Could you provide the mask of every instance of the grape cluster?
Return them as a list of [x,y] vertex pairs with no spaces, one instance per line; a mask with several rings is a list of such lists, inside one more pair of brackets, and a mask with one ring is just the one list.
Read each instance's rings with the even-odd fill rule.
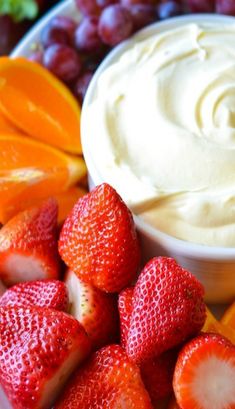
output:
[[42,31],[40,47],[35,50],[29,58],[42,64],[59,78],[67,84],[77,97],[81,104],[94,71],[110,49],[129,37],[136,31],[156,21],[189,12],[216,12],[226,14],[235,15],[235,0],[75,0],[76,5],[83,16],[82,20],[78,23],[70,17],[62,16],[57,16],[51,20],[50,24]]

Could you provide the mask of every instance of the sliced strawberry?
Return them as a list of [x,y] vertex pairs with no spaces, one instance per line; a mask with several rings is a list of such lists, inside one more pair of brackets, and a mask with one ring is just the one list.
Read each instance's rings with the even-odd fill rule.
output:
[[31,281],[17,284],[14,286],[8,289],[0,299],[0,306],[35,306],[46,307],[64,311],[68,311],[68,293],[66,285],[62,282],[58,280],[38,280],[36,281]]
[[65,281],[69,292],[69,296],[70,312],[83,326],[91,340],[94,349],[97,349],[104,345],[112,342],[117,339],[118,329],[118,323],[117,300],[112,294],[107,294],[81,281],[71,269],[68,273]]
[[118,301],[118,305],[120,320],[120,331],[121,345],[125,350],[126,346],[127,338],[130,325],[130,321],[132,310],[132,300],[134,289],[134,287],[130,287],[125,289],[119,294]]
[[3,226],[0,232],[0,277],[6,284],[10,285],[23,281],[51,278],[58,278],[59,270],[59,260],[57,246],[57,217],[58,207],[55,199],[48,199],[39,207],[34,207],[20,213]]
[[227,339],[217,334],[206,333],[193,339],[184,346],[179,355],[175,369],[173,384],[175,395],[179,406],[183,409],[235,409],[235,346]]
[[77,320],[63,312],[41,307],[0,307],[0,382],[6,393],[14,409],[46,409],[50,408],[61,388],[77,365],[87,356],[90,350],[90,342],[84,330]]
[[120,346],[116,345],[111,345],[100,350],[95,353],[88,362],[83,365],[71,379],[61,398],[54,409],[72,409],[76,408],[87,409],[138,409],[150,409],[152,408],[148,394],[143,385],[138,367],[130,361]]
[[135,278],[140,260],[140,250],[139,243],[132,216],[128,208],[114,189],[107,184],[102,184],[86,195],[78,200],[72,211],[66,220],[62,229],[59,242],[59,251],[62,258],[69,267],[84,281],[104,291],[111,292],[118,292],[126,286]]
[[[159,356],[143,362],[140,367],[142,379],[151,399],[154,403],[158,400],[168,395],[172,390],[172,383],[175,364],[177,359],[178,351],[174,349],[165,352]],[[120,318],[121,342],[122,347],[125,348],[129,329],[132,311],[132,299],[134,291],[134,287],[129,287],[121,292],[119,295],[118,303]]]
[[205,308],[205,304],[203,300],[204,291],[202,286],[193,275],[178,265],[174,259],[163,257],[158,257],[149,261],[141,273],[135,287],[133,297],[133,310],[131,318],[126,349],[129,357],[136,363],[140,363],[148,359],[158,356],[163,352],[178,345],[190,337],[198,333],[204,324],[206,316]]

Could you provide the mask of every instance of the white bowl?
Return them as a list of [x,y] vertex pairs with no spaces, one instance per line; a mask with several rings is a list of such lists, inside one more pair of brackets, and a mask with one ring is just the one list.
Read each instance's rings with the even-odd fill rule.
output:
[[[154,256],[159,255],[168,255],[173,257],[183,266],[195,274],[205,287],[206,293],[206,301],[212,303],[223,303],[232,301],[235,297],[235,248],[230,248],[214,247],[190,243],[170,236],[162,232],[146,223],[139,217],[135,216],[135,221],[139,231],[142,244],[143,255],[145,261]],[[98,79],[101,73],[117,59],[130,44],[131,39],[126,41],[114,49],[105,59],[96,72],[91,82],[84,102],[82,114],[82,124],[81,128],[83,151],[88,168],[90,177],[90,186],[97,185],[105,181],[104,175],[101,175],[92,158],[92,140],[94,135],[90,133],[87,129],[85,117],[87,108],[92,101],[95,93]],[[173,18],[159,23],[155,23],[139,32],[136,36],[136,41],[144,38],[152,33],[162,32],[175,27],[183,23],[198,22],[218,22],[230,24],[235,22],[234,18],[220,15],[208,14],[204,15],[189,15]]]

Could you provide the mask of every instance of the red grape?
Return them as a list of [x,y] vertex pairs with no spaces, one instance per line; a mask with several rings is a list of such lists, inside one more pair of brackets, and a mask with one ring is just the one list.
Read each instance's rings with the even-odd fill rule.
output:
[[99,34],[101,38],[104,43],[109,45],[114,46],[126,39],[130,36],[133,30],[133,24],[132,20],[131,15],[128,10],[120,5],[112,5],[104,9],[100,17],[98,31],[99,29]]
[[74,40],[76,48],[80,51],[89,52],[95,51],[101,47],[102,46],[102,42],[99,36],[98,31],[98,25],[99,19],[95,16],[91,16],[93,17],[84,17],[82,21],[76,30],[75,35],[75,40]]
[[163,20],[171,17],[179,15],[183,13],[183,8],[181,4],[176,1],[170,0],[167,1],[159,4],[157,8],[158,14],[159,19]]
[[218,13],[225,14],[233,16],[235,16],[235,1],[233,0],[216,0],[216,10]]
[[63,44],[68,45],[70,42],[70,38],[67,32],[63,29],[56,27],[55,27],[51,24],[49,24],[42,30],[41,35],[41,42],[44,48],[46,48],[54,44]]
[[67,33],[69,38],[72,44],[73,40],[74,33],[77,27],[77,22],[71,18],[66,16],[59,15],[54,17],[51,22],[51,26],[60,30],[62,30]]
[[102,10],[103,9],[111,4],[115,3],[118,1],[116,0],[75,0],[75,2],[80,12],[81,11],[83,14],[88,15],[99,15]]
[[134,5],[153,5],[153,0],[120,0],[120,4],[125,7],[128,7]]
[[197,13],[198,12],[206,13],[209,12],[214,12],[215,8],[215,0],[187,0],[188,4],[189,11]]
[[59,78],[64,81],[67,82],[74,80],[80,73],[82,69],[82,64],[81,60],[76,51],[69,47],[64,45],[54,44],[48,47],[44,53],[43,64],[48,69],[53,73]]
[[88,71],[79,77],[76,83],[74,88],[74,92],[78,99],[81,104],[82,104],[83,101],[88,87],[91,80],[93,76],[93,72],[89,71]]
[[134,29],[137,30],[150,24],[157,20],[157,14],[156,9],[154,6],[141,4],[137,4],[127,7],[127,8],[131,15],[134,26]]

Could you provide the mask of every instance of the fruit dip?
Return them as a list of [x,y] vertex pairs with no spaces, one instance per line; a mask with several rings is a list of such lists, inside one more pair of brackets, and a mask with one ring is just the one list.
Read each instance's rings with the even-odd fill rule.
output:
[[182,23],[176,27],[162,32],[146,31],[136,35],[126,44],[123,52],[118,54],[113,61],[98,73],[93,93],[83,113],[83,127],[90,140],[89,150],[92,160],[102,179],[113,185],[136,214],[155,227],[168,234],[187,241],[213,246],[235,247],[235,65],[235,23],[203,22],[196,23]]

